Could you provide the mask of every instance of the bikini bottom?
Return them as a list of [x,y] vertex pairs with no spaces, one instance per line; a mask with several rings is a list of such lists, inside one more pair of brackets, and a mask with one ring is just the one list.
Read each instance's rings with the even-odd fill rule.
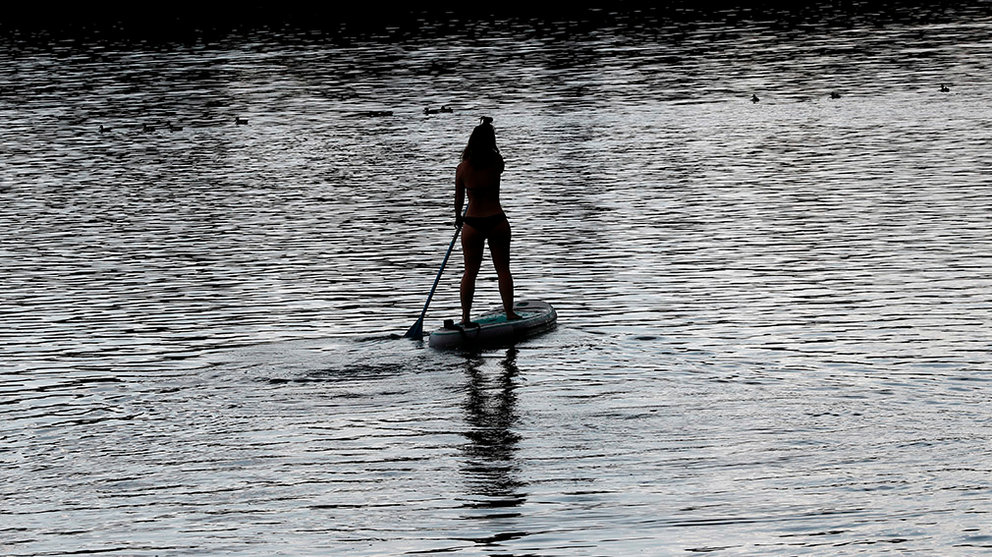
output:
[[485,237],[488,237],[493,230],[498,226],[507,221],[505,213],[501,212],[496,214],[481,217],[473,216],[467,216],[463,217],[463,223],[471,226]]

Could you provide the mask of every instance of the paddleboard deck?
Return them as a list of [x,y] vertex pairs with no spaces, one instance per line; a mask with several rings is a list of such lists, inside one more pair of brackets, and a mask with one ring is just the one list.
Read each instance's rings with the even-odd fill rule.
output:
[[470,346],[511,344],[518,341],[535,336],[554,328],[557,321],[557,313],[551,305],[543,301],[525,300],[514,303],[514,311],[522,318],[518,320],[507,321],[505,312],[500,309],[483,314],[472,320],[477,326],[461,326],[447,319],[444,326],[430,333],[429,346],[435,348],[453,348]]

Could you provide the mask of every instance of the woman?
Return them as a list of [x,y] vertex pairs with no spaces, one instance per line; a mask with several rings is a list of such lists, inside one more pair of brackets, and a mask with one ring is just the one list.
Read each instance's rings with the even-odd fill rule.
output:
[[[521,318],[513,310],[513,281],[509,266],[509,254],[511,231],[508,221],[499,201],[500,176],[504,169],[504,161],[496,145],[495,133],[491,117],[482,117],[482,123],[473,130],[456,171],[455,210],[457,225],[463,225],[461,240],[465,267],[460,289],[463,327],[473,325],[470,316],[476,281],[483,258],[485,243],[488,238],[491,257],[498,276],[499,291],[507,318],[511,320]],[[468,196],[468,208],[463,220],[461,216],[466,192]]]

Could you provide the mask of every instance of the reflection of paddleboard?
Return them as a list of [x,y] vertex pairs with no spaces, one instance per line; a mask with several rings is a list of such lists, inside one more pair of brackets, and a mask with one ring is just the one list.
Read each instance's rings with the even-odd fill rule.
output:
[[540,334],[556,326],[557,314],[551,305],[542,301],[521,301],[514,304],[514,310],[523,319],[508,321],[503,310],[494,311],[481,315],[472,321],[479,326],[467,326],[463,327],[448,320],[443,327],[432,332],[429,338],[429,346],[436,348],[452,348],[460,346],[471,346],[508,344]]

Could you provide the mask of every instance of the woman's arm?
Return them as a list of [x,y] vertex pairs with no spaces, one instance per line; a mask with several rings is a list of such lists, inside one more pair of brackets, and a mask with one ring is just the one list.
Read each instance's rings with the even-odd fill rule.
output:
[[465,194],[465,187],[462,175],[462,165],[460,164],[456,170],[455,185],[455,197],[454,201],[455,221],[456,226],[460,227],[462,219],[462,208],[464,204]]

